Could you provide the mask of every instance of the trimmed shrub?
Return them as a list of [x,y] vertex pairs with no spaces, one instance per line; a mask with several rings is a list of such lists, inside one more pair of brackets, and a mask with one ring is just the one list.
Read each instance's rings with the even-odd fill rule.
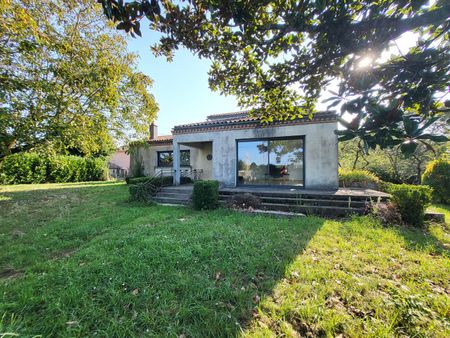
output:
[[236,194],[231,197],[230,198],[227,202],[227,206],[231,208],[246,209],[255,209],[259,208],[261,204],[261,199],[256,196],[252,194],[248,193],[243,193],[245,194]]
[[4,184],[18,184],[41,183],[52,182],[56,183],[88,181],[106,180],[108,177],[107,160],[100,158],[85,158],[74,156],[63,156],[63,155],[48,157],[35,153],[18,153],[4,158],[0,164],[0,181]]
[[219,206],[218,197],[219,182],[214,180],[207,180],[203,181],[197,181],[194,183],[193,196],[192,194],[193,205],[195,209],[200,210],[208,210],[217,208]]
[[423,226],[425,211],[431,201],[432,191],[431,187],[402,184],[400,185],[391,185],[389,191],[392,196],[392,202],[398,207],[403,221],[414,226]]
[[422,177],[422,184],[428,185],[433,188],[432,196],[434,201],[441,203],[450,204],[450,161],[442,159],[437,160],[433,161],[428,164]]
[[363,188],[378,189],[380,181],[380,179],[372,173],[366,170],[351,170],[339,169],[339,185],[343,187],[352,187]]
[[146,202],[150,202],[156,193],[158,189],[159,188],[150,181],[147,181],[135,184],[133,184],[129,185],[130,201]]

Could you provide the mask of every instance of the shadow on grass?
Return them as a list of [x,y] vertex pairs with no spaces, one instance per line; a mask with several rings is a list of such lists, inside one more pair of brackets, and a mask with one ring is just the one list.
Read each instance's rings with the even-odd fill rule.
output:
[[[306,246],[324,222],[322,218],[311,217],[287,219],[245,215],[227,210],[196,212],[190,209],[158,206],[146,207],[124,202],[128,195],[125,185],[102,185],[53,190],[48,201],[48,190],[33,190],[30,197],[26,192],[8,192],[2,194],[11,198],[10,203],[22,202],[22,212],[31,212],[26,216],[6,220],[9,228],[15,224],[23,229],[24,235],[7,244],[10,254],[0,256],[0,262],[5,263],[9,258],[13,268],[25,269],[25,275],[12,281],[0,282],[0,313],[6,313],[5,319],[15,314],[14,328],[16,332],[27,335],[40,334],[47,336],[162,336],[237,336],[252,318],[254,308],[262,297],[271,293],[273,288],[285,274],[285,269]],[[39,226],[28,229],[27,220],[34,217]],[[32,213],[33,208],[41,205],[41,212]],[[62,257],[54,255],[66,251],[71,253]],[[61,206],[70,210],[61,215]],[[14,212],[4,216],[14,217]],[[51,255],[45,249],[50,247]]]
[[[396,229],[399,234],[404,238],[406,243],[406,247],[410,250],[415,250],[426,251],[432,254],[436,254],[448,256],[450,257],[450,247],[445,244],[430,231],[429,228],[432,224],[431,224],[423,228],[404,227],[400,227]],[[435,225],[441,227],[444,229],[443,225]]]

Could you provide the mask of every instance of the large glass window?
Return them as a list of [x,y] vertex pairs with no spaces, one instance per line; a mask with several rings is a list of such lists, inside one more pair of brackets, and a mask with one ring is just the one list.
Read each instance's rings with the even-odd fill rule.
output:
[[[173,165],[173,151],[161,151],[157,153],[157,166],[160,167],[172,167]],[[180,166],[190,166],[190,151],[188,150],[181,150],[180,153]]]
[[304,145],[303,138],[290,138],[288,139],[272,139],[244,141],[238,141],[238,183],[245,184],[291,185],[304,186],[303,168],[304,164]]

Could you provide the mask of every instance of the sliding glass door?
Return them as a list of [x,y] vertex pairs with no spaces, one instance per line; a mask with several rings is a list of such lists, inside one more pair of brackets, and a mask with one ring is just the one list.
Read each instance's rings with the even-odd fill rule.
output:
[[238,165],[238,184],[263,185],[281,185],[304,186],[304,142],[303,138],[298,137],[296,138],[270,139],[254,140],[246,140],[238,141],[237,145]]

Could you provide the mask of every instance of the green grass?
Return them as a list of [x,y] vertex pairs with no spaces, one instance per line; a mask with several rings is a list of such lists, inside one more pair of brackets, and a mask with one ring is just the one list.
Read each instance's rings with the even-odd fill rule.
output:
[[196,212],[188,208],[145,205],[127,202],[127,187],[121,183],[79,183],[11,186],[0,186],[0,333],[13,333],[23,336],[109,336],[114,337],[151,336],[297,336],[414,336],[448,337],[450,309],[450,242],[448,226],[431,225],[428,230],[383,227],[369,217],[358,217],[345,221],[335,221],[314,217],[282,219],[246,215],[231,211]]

